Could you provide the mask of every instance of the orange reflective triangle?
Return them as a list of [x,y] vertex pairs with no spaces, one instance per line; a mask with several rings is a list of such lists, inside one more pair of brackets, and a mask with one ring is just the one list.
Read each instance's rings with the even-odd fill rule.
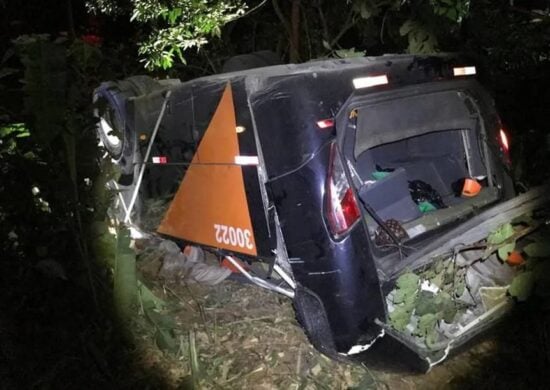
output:
[[192,242],[257,256],[256,247],[245,190],[242,167],[235,164],[235,157],[239,155],[239,146],[237,137],[235,113],[231,86],[228,82],[218,106],[189,166],[177,192],[163,220],[158,228],[158,232]]

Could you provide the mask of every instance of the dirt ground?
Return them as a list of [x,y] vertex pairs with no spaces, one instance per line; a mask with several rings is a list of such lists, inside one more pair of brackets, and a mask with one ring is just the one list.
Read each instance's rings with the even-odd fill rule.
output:
[[[461,352],[435,367],[428,374],[415,372],[410,368],[399,365],[393,368],[363,363],[344,364],[328,359],[313,348],[296,320],[290,299],[255,286],[227,280],[216,286],[201,285],[181,279],[173,281],[160,280],[157,276],[158,261],[139,261],[139,267],[146,283],[157,296],[169,303],[166,311],[175,319],[174,334],[179,345],[177,352],[162,352],[155,344],[154,335],[144,329],[142,336],[145,352],[143,365],[160,370],[169,388],[194,388],[205,389],[433,389],[525,388],[546,388],[545,373],[540,370],[548,361],[548,354],[534,355],[531,347],[542,340],[526,338],[524,323],[512,319],[505,320],[506,325],[483,337]],[[531,371],[530,379],[522,376]],[[546,335],[546,328],[539,334]],[[528,362],[531,357],[537,362]]]

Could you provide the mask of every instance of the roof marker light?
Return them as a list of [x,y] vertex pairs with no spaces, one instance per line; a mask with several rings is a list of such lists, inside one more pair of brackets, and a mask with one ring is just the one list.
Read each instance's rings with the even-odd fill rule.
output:
[[388,84],[388,80],[387,75],[380,75],[378,76],[372,76],[357,78],[352,81],[355,89],[367,88],[375,86],[383,85]]
[[235,164],[240,165],[259,165],[259,160],[257,156],[235,156],[235,161],[234,159]]
[[316,122],[316,123],[319,128],[324,129],[329,128],[334,126],[334,120],[332,119],[324,119],[326,120],[321,120]]
[[456,76],[463,76],[474,75],[476,74],[476,70],[475,66],[468,66],[464,67],[457,67],[453,68],[453,75]]
[[167,157],[165,156],[156,156],[152,157],[152,162],[155,164],[166,164],[167,162]]

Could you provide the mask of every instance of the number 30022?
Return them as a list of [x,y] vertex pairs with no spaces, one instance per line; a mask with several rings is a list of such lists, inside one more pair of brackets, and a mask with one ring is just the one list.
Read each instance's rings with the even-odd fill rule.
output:
[[237,228],[230,226],[218,224],[214,224],[215,234],[215,238],[218,243],[222,243],[226,245],[237,246],[243,248],[253,249],[254,245],[251,241],[251,233],[249,229],[245,229]]

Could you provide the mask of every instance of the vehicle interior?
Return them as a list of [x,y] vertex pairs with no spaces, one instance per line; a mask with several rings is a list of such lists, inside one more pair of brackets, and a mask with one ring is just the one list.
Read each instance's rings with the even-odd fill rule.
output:
[[[350,173],[356,186],[361,203],[368,210],[367,225],[371,238],[383,258],[386,251],[401,251],[402,244],[418,236],[417,242],[405,248],[419,247],[416,243],[426,241],[421,236],[470,215],[475,211],[497,201],[501,195],[490,161],[484,126],[476,107],[467,94],[454,90],[412,96],[379,102],[356,108],[350,115],[351,129],[355,129],[353,142],[346,142],[344,148]],[[388,281],[383,287],[387,294],[386,301],[389,317],[387,323],[381,323],[390,334],[426,351],[442,350],[483,323],[491,322],[507,309],[509,302],[504,291],[516,273],[512,268],[502,264],[495,254],[483,261],[478,261],[484,251],[476,250],[457,254],[448,258],[437,260],[423,267],[412,266],[399,279]],[[404,288],[406,277],[414,279],[410,292]],[[381,222],[391,234],[381,239]],[[428,320],[433,322],[428,329],[423,327]]]
[[[363,204],[369,206],[382,221],[395,220],[407,233],[408,239],[445,225],[497,200],[499,193],[486,162],[487,149],[482,141],[484,130],[479,120],[477,111],[464,93],[457,91],[446,91],[385,101],[356,109],[355,142],[348,147],[347,155],[352,155],[350,167],[355,182],[359,185],[358,194]],[[378,226],[372,218],[368,218],[367,224],[373,239]]]

